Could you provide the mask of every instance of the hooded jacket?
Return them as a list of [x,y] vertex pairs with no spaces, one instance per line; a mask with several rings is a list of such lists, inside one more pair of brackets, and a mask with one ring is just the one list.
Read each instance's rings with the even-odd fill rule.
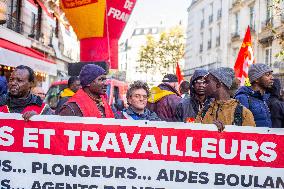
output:
[[177,105],[181,102],[181,98],[179,94],[176,89],[165,83],[161,83],[158,87],[153,87],[151,90],[151,94],[148,100],[147,108],[151,111],[155,112],[161,120],[166,121],[172,122],[174,121],[178,121],[176,117],[176,113]]
[[196,117],[201,108],[205,106],[206,104],[210,104],[210,100],[208,99],[207,98],[203,104],[200,104],[196,97],[195,96],[196,94],[194,88],[194,81],[198,79],[199,78],[204,77],[208,72],[204,70],[200,69],[201,70],[196,70],[192,76],[190,82],[190,97],[182,99],[182,101],[178,104],[176,112],[177,112],[176,116],[177,116],[178,121],[183,122],[187,122],[188,118],[190,120],[194,120]]
[[240,87],[238,91],[236,92],[235,99],[239,100],[240,103],[251,111],[254,117],[255,122],[257,127],[272,127],[271,116],[267,103],[267,102],[269,98],[269,94],[260,95],[262,94],[258,91],[254,91],[251,87],[243,86],[244,87]]
[[268,106],[270,110],[271,114],[272,126],[274,128],[284,128],[284,102],[282,101],[280,101],[280,96],[281,84],[279,79],[274,79],[274,83],[271,91],[269,91],[270,93],[270,97],[268,101]]

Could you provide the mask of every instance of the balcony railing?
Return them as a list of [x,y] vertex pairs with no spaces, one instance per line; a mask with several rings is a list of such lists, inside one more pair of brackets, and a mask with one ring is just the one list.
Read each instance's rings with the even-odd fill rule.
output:
[[262,29],[270,28],[273,27],[273,19],[271,18],[268,19],[262,22]]
[[233,0],[232,7],[240,5],[242,0]]
[[203,44],[200,44],[199,52],[201,52],[199,53],[203,52]]
[[219,47],[220,45],[220,36],[216,37],[216,47]]
[[210,15],[209,18],[209,23],[210,25],[213,21],[213,15]]
[[240,37],[240,36],[239,32],[235,32],[231,34],[231,39],[234,40],[241,38]]
[[210,39],[208,42],[208,48],[206,49],[211,49],[212,43],[212,41]]
[[204,20],[205,19],[201,20],[200,29],[203,29],[204,27]]
[[222,9],[219,9],[217,13],[217,20],[220,20],[222,17]]
[[7,17],[7,28],[8,28],[18,33],[23,33],[23,27],[24,23],[21,21],[17,19],[11,15],[8,14]]

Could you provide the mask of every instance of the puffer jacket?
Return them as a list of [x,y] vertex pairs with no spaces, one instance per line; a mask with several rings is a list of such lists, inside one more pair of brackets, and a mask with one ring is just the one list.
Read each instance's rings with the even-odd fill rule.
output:
[[284,102],[282,101],[280,101],[280,96],[281,84],[279,79],[274,79],[274,83],[272,88],[270,92],[270,97],[268,101],[268,106],[270,110],[271,114],[272,126],[274,128],[284,128]]
[[269,98],[269,94],[260,95],[262,94],[258,91],[254,91],[251,87],[244,86],[239,88],[237,92],[236,91],[235,99],[239,100],[240,103],[251,111],[254,117],[255,122],[257,127],[272,127],[271,115],[268,107],[267,102]]
[[170,122],[174,122],[178,121],[176,115],[176,110],[178,105],[181,101],[182,99],[176,89],[165,83],[163,83],[158,86],[151,89],[151,94],[148,100],[147,108],[151,111],[155,112],[161,120]]

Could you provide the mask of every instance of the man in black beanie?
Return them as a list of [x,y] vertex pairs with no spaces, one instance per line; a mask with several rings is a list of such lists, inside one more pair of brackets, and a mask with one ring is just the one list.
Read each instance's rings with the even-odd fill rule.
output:
[[164,82],[157,87],[152,87],[151,92],[149,99],[148,97],[148,103],[147,105],[148,109],[156,113],[161,120],[171,122],[178,121],[176,117],[176,113],[177,105],[181,102],[181,98],[177,90],[178,84],[178,80],[176,75],[172,74],[166,74],[161,82]]

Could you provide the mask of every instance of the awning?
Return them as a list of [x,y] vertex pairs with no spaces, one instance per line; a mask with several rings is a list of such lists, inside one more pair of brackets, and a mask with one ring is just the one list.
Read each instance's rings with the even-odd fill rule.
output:
[[30,67],[35,71],[46,73],[46,74],[56,76],[57,74],[57,68],[55,62],[46,58],[43,53],[42,53],[31,48],[21,46],[8,41],[3,39],[0,39],[0,64],[15,67],[21,65],[25,65]]

